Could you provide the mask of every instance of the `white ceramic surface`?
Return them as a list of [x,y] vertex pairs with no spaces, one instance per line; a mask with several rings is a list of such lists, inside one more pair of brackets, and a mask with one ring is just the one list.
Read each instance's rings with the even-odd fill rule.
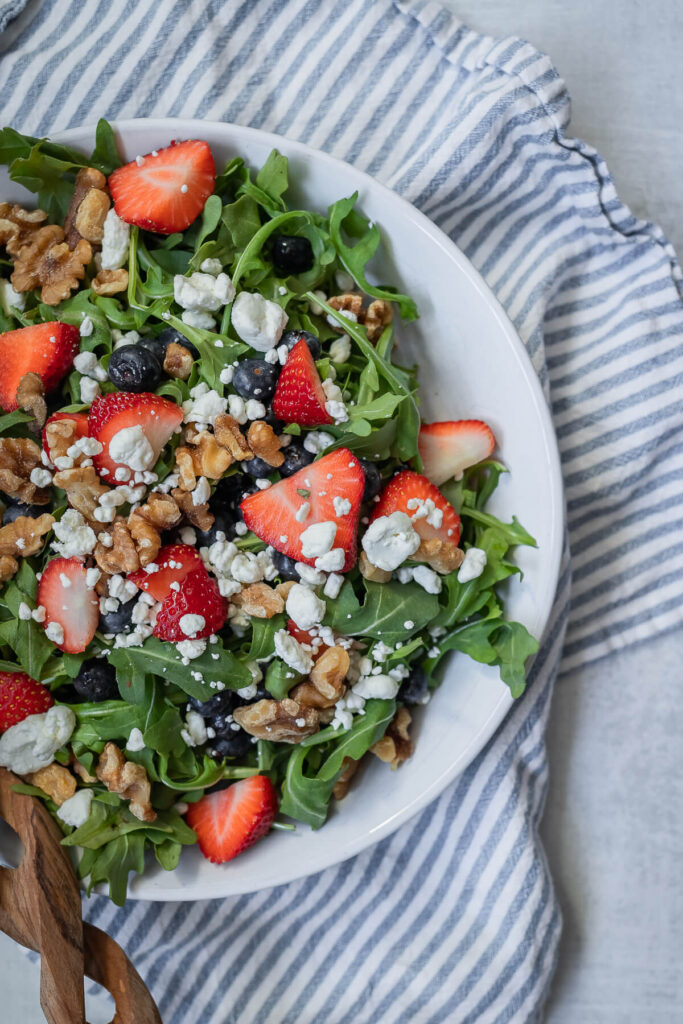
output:
[[[514,513],[538,541],[538,550],[520,549],[517,556],[525,577],[509,586],[507,616],[521,621],[540,638],[550,611],[558,577],[562,538],[562,486],[554,432],[540,385],[521,342],[496,299],[462,253],[423,214],[363,173],[301,144],[260,131],[234,125],[186,120],[126,120],[116,124],[122,151],[128,159],[166,144],[173,138],[202,137],[210,143],[218,165],[237,154],[258,167],[274,146],[289,157],[292,194],[309,208],[324,210],[330,202],[359,190],[359,207],[382,228],[385,243],[373,266],[377,279],[397,284],[417,299],[421,320],[400,330],[400,359],[420,363],[423,409],[427,419],[480,418],[490,423],[498,439],[500,455],[511,470],[494,496],[491,509],[509,520]],[[158,900],[194,900],[242,893],[281,884],[336,864],[383,838],[427,805],[473,760],[510,708],[511,697],[495,671],[459,655],[451,659],[444,683],[418,720],[415,752],[410,761],[395,773],[375,760],[364,769],[363,777],[318,833],[300,825],[294,834],[276,832],[229,865],[213,866],[195,848],[184,852],[179,868],[171,874],[154,867],[130,884],[130,897]],[[59,134],[58,139],[89,150],[95,130],[83,127]],[[21,199],[23,190],[9,181],[5,169],[0,169],[0,193],[3,198]]]

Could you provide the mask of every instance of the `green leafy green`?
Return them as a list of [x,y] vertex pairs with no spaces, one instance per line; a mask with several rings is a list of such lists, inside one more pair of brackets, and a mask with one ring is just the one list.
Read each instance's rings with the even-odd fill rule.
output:
[[437,595],[427,593],[422,587],[415,583],[402,584],[397,582],[383,584],[364,581],[365,599],[360,604],[350,580],[343,584],[338,600],[328,606],[324,622],[344,635],[369,637],[392,645],[411,636],[432,622],[440,609]]

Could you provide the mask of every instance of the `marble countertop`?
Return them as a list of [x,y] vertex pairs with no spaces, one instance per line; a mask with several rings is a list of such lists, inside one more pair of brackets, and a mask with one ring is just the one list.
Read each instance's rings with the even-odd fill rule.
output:
[[[546,1024],[666,1024],[683,1019],[683,887],[680,882],[683,853],[683,773],[680,755],[683,715],[680,688],[683,636],[669,634],[606,658],[563,679],[556,689],[548,736],[551,776],[542,833],[563,909],[565,925],[558,968],[545,1016]],[[680,79],[680,49],[683,42],[683,5],[677,0],[516,0],[441,0],[463,20],[492,35],[519,34],[552,55],[574,98],[571,132],[596,146],[609,163],[620,193],[636,214],[659,221],[679,252],[683,252],[683,132],[683,92]],[[38,1002],[38,971],[9,940],[0,935],[0,987],[4,1001],[3,1020],[39,1024],[43,1019]],[[108,1019],[92,1011],[91,1024]]]

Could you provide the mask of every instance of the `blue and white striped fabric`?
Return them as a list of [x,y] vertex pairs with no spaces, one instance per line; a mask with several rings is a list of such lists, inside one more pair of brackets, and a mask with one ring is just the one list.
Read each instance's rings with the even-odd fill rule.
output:
[[566,559],[554,613],[527,693],[474,764],[434,804],[393,836],[345,864],[289,886],[228,900],[178,905],[132,904],[119,911],[101,897],[87,904],[86,915],[123,941],[157,998],[166,1024],[408,1024],[538,1021],[557,952],[561,916],[537,833],[546,787],[544,731],[555,674],[678,624],[683,616],[683,546],[680,533],[683,467],[683,313],[681,273],[673,251],[657,228],[633,217],[618,199],[608,170],[594,149],[567,136],[569,97],[550,60],[517,38],[496,41],[473,33],[434,3],[382,0],[141,0],[31,0],[0,39],[0,85],[4,121],[36,135],[106,117],[197,116],[249,124],[306,141],[370,172],[422,209],[466,251],[503,303],[527,346],[552,405],[563,461],[573,573],[571,610],[569,564]]

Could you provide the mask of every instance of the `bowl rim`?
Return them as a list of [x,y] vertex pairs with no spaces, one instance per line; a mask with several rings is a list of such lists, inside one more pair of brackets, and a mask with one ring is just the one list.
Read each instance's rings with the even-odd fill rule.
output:
[[[206,128],[229,133],[232,146],[236,137],[278,147],[285,143],[288,150],[300,157],[333,167],[354,178],[358,188],[379,194],[398,205],[399,212],[409,220],[453,261],[490,308],[515,357],[542,426],[549,478],[551,539],[544,551],[546,566],[544,594],[537,594],[539,603],[537,639],[542,640],[551,615],[560,574],[564,534],[564,490],[558,444],[549,406],[527,350],[501,303],[472,263],[443,230],[402,196],[364,171],[341,159],[283,135],[235,123],[195,118],[116,118],[109,122],[117,135],[124,140],[127,133],[143,125],[153,131],[167,131],[171,137],[201,137]],[[340,846],[324,865],[309,869],[301,858],[296,867],[291,863],[280,879],[263,883],[256,877],[248,883],[208,885],[204,882],[180,888],[166,887],[157,880],[148,886],[143,875],[129,879],[128,899],[179,902],[240,895],[292,882],[335,866],[363,851],[394,832],[437,798],[449,784],[471,764],[506,716],[515,701],[505,686],[489,715],[452,763],[435,777],[410,801],[375,827],[356,835]],[[60,143],[82,144],[84,138],[94,137],[96,123],[55,131],[49,138]],[[225,873],[217,878],[228,882],[230,875]]]

